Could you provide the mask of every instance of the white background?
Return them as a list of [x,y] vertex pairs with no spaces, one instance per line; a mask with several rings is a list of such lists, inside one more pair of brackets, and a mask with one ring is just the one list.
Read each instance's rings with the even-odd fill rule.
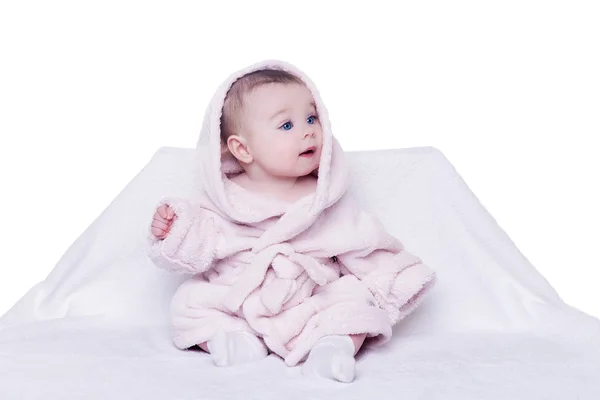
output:
[[206,104],[219,83],[234,70],[265,58],[280,58],[296,64],[315,80],[329,109],[335,133],[347,151],[435,145],[447,156],[475,193],[538,270],[548,279],[567,303],[600,317],[599,283],[600,167],[597,144],[600,128],[600,8],[597,1],[570,1],[334,2],[304,1],[287,2],[245,1],[104,1],[2,2],[0,6],[0,208],[1,212],[0,315],[34,284],[44,278],[67,248],[162,146],[194,147]]

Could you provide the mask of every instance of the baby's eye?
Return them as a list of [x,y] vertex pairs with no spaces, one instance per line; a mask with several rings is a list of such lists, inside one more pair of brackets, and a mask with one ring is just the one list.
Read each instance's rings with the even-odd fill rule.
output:
[[281,128],[279,129],[288,130],[292,129],[293,126],[291,122],[287,122],[285,123],[279,127]]
[[307,118],[307,122],[310,124],[314,124],[316,121],[318,117],[313,115],[314,116],[311,116]]

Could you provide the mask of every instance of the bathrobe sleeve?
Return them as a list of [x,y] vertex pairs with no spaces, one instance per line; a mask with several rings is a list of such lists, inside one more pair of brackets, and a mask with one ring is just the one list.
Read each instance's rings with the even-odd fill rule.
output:
[[174,198],[167,198],[161,201],[158,205],[166,204],[173,208],[177,218],[173,223],[170,231],[165,239],[158,239],[151,232],[149,227],[148,240],[148,255],[155,265],[164,269],[176,272],[194,274],[205,272],[213,266],[215,259],[216,247],[219,235],[215,218],[218,218],[214,213],[187,200]]
[[359,244],[353,249],[336,256],[348,274],[354,275],[366,285],[373,295],[379,307],[387,312],[392,325],[397,323],[413,311],[420,303],[425,295],[434,285],[436,281],[436,274],[431,268],[424,264],[420,258],[407,251],[399,240],[387,232],[377,218],[354,206],[350,212],[354,227],[351,232],[356,236],[354,242]]

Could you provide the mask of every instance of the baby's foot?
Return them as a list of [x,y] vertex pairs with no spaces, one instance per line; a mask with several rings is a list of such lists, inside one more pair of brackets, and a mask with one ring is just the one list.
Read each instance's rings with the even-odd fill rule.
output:
[[355,361],[354,357],[355,347],[352,339],[348,336],[326,336],[319,340],[311,350],[307,359],[302,367],[304,375],[311,376],[318,376],[346,383],[353,382],[355,374]]
[[232,332],[226,333],[222,331],[218,331],[212,339],[207,342],[207,346],[214,362],[217,366],[231,366],[260,360],[266,357],[268,353],[267,349],[263,342],[255,336],[246,332]]

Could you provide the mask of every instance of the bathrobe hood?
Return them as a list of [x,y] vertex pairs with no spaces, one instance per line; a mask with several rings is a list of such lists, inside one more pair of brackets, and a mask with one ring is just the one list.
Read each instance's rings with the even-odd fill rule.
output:
[[[222,216],[236,222],[246,224],[254,224],[273,217],[280,217],[278,224],[287,228],[277,233],[288,238],[295,236],[312,224],[322,211],[334,204],[342,197],[346,190],[348,182],[347,167],[342,149],[332,133],[327,110],[314,83],[301,71],[291,64],[277,60],[266,60],[249,66],[230,75],[219,87],[208,105],[197,146],[198,170],[203,189],[212,203],[212,208],[216,208]],[[262,69],[277,69],[286,71],[300,78],[311,92],[314,99],[322,128],[323,136],[322,150],[318,170],[314,172],[319,178],[315,195],[304,198],[292,205],[284,207],[269,202],[232,184],[227,178],[243,170],[232,155],[228,153],[222,154],[220,134],[222,109],[227,92],[236,80],[247,74]],[[290,225],[289,220],[296,222]]]

